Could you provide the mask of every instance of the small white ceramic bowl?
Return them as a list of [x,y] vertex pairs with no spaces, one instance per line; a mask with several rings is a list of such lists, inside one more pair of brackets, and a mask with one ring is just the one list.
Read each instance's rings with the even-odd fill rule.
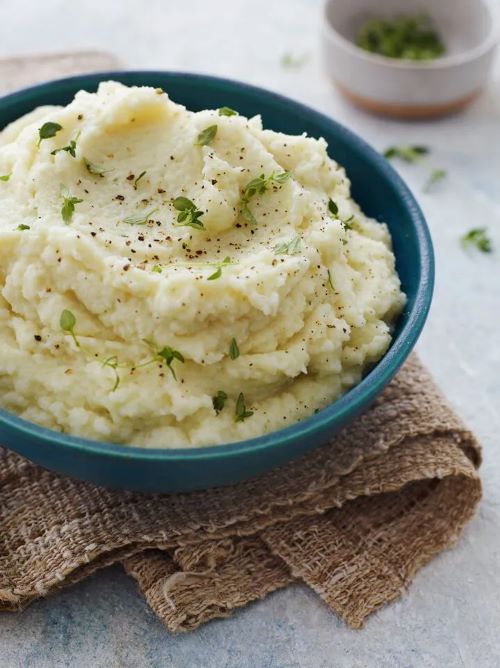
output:
[[[322,46],[323,58],[327,71],[342,93],[357,105],[374,112],[398,117],[419,118],[442,115],[462,109],[475,98],[486,82],[493,60],[498,40],[498,18],[485,0],[328,0],[325,5],[322,30]],[[442,36],[447,50],[445,56],[429,61],[415,61],[394,59],[370,53],[356,46],[355,39],[359,29],[367,19],[375,17],[389,18],[400,15],[413,15],[423,13],[429,16]]]

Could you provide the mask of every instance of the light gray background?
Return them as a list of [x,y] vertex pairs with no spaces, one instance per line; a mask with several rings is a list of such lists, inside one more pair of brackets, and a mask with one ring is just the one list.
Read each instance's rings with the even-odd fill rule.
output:
[[[418,349],[457,411],[473,427],[484,446],[484,501],[457,548],[441,555],[420,573],[407,596],[373,616],[361,633],[346,629],[309,590],[301,586],[292,587],[236,613],[230,620],[213,622],[188,635],[170,636],[138,594],[135,585],[117,566],[29,608],[24,613],[0,615],[0,667],[23,666],[189,667],[196,666],[276,668],[308,667],[495,668],[500,666],[500,433],[500,202],[500,66],[487,92],[464,115],[430,123],[398,123],[369,117],[345,105],[325,78],[317,57],[321,0],[183,0],[179,2],[160,0],[0,0],[0,56],[80,48],[111,49],[129,66],[205,72],[246,80],[297,98],[347,124],[380,150],[392,143],[417,143],[432,146],[431,163],[447,169],[450,177],[432,194],[421,193],[427,169],[413,165],[401,169],[423,206],[433,234],[437,258],[437,286],[432,313]],[[464,254],[457,240],[469,227],[488,225],[498,251],[491,256]],[[306,65],[296,70],[284,69],[279,62],[283,52],[309,55]]]

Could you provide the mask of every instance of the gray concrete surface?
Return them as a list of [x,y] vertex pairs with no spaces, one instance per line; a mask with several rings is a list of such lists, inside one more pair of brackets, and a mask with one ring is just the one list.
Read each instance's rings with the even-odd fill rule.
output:
[[[407,166],[400,169],[417,194],[428,218],[436,248],[438,272],[434,306],[418,349],[452,403],[484,443],[484,501],[458,546],[437,558],[419,574],[408,595],[371,618],[361,633],[344,627],[309,590],[301,586],[292,587],[236,613],[230,620],[213,622],[191,634],[174,637],[166,631],[138,594],[134,583],[116,566],[29,608],[24,613],[0,615],[0,667],[157,667],[320,668],[325,667],[358,668],[495,668],[500,666],[500,340],[500,66],[488,91],[463,115],[431,123],[398,123],[369,117],[345,105],[325,78],[317,59],[320,0],[243,0],[122,1],[2,0],[0,7],[0,56],[91,47],[114,50],[127,66],[199,71],[242,79],[288,94],[328,113],[353,128],[380,149],[395,143],[423,143],[432,147],[431,163],[448,170],[448,177],[431,195],[421,192],[427,169],[423,166]],[[487,225],[498,251],[490,256],[464,253],[457,240],[467,228]],[[284,69],[279,61],[285,51],[308,54],[308,61],[300,69]]]

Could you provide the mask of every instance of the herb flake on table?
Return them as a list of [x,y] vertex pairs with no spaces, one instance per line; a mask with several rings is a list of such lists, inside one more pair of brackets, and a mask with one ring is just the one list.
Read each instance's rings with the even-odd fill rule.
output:
[[203,215],[203,211],[197,209],[195,203],[183,196],[181,196],[174,199],[173,204],[174,208],[179,212],[177,219],[177,224],[180,226],[189,226],[199,230],[205,230],[203,223],[198,219]]
[[212,404],[217,416],[223,409],[228,396],[225,391],[219,390],[212,398]]
[[255,412],[247,410],[244,395],[241,391],[237,399],[235,410],[235,422],[242,422],[247,418],[252,416]]
[[289,69],[298,69],[305,65],[310,57],[308,53],[297,54],[289,51],[283,54],[281,58],[281,63],[282,67]]
[[444,169],[440,168],[435,168],[431,173],[423,188],[423,192],[430,192],[434,186],[446,178],[447,173]]
[[59,131],[63,129],[61,125],[57,123],[53,122],[46,122],[38,129],[39,139],[37,145],[39,148],[41,141],[46,139],[53,138]]
[[198,135],[195,145],[200,146],[205,146],[211,143],[211,142],[215,137],[219,127],[215,124],[206,128],[201,132]]
[[389,160],[394,158],[398,158],[408,163],[414,163],[419,161],[426,155],[430,153],[430,149],[428,147],[421,145],[403,145],[399,146],[391,146],[386,149],[383,154],[385,158]]
[[75,210],[75,206],[83,201],[82,199],[72,196],[67,188],[63,187],[62,190],[63,204],[61,208],[61,214],[63,221],[67,224],[71,223],[73,215]]
[[74,314],[70,310],[64,309],[61,313],[59,322],[61,330],[71,335],[77,347],[80,347],[80,344],[75,334],[76,318]]
[[483,227],[484,228],[474,228],[465,233],[461,238],[461,244],[464,249],[469,249],[474,248],[483,253],[493,253],[493,246],[490,238],[488,234],[487,228]]

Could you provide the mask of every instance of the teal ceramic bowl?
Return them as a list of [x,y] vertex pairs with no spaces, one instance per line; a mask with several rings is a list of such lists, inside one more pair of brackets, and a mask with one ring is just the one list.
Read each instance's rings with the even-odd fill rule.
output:
[[433,293],[434,263],[431,240],[422,212],[408,188],[384,158],[357,136],[329,118],[303,105],[273,93],[241,83],[202,75],[165,72],[136,71],[132,72],[112,72],[73,77],[50,82],[17,92],[0,99],[0,128],[39,105],[68,104],[79,89],[94,91],[102,80],[114,79],[129,85],[148,85],[165,89],[172,99],[194,110],[229,106],[248,116],[261,113],[265,127],[291,134],[305,133],[314,137],[324,137],[328,142],[332,156],[345,167],[352,182],[353,196],[368,215],[387,222],[392,235],[398,270],[407,299],[407,305],[399,320],[392,345],[385,356],[358,385],[341,398],[308,419],[282,430],[254,439],[207,448],[149,450],[83,439],[45,429],[0,410],[0,443],[47,468],[79,479],[106,486],[153,492],[185,491],[235,483],[259,474],[299,456],[325,442],[367,408],[400,368],[414,346],[425,322]]

